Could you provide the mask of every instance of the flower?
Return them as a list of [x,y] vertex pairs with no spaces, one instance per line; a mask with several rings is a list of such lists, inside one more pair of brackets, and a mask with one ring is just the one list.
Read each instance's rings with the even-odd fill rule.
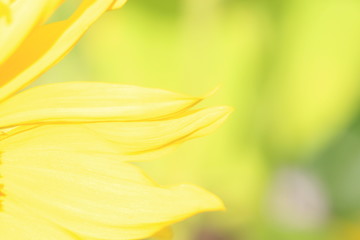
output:
[[150,179],[132,162],[149,160],[160,157],[185,141],[208,134],[221,124],[230,113],[230,108],[221,106],[198,109],[191,108],[203,99],[162,90],[117,84],[89,82],[70,82],[45,85],[18,92],[61,58],[92,23],[106,10],[121,6],[125,1],[103,0],[84,0],[79,8],[67,21],[44,24],[46,20],[63,1],[57,0],[51,1],[9,0],[0,2],[0,123],[0,231],[2,240],[72,240],[76,239],[93,240],[119,240],[142,239],[156,235],[168,238],[167,226],[197,213],[223,209],[223,204],[216,196],[198,187],[186,184],[164,188]]

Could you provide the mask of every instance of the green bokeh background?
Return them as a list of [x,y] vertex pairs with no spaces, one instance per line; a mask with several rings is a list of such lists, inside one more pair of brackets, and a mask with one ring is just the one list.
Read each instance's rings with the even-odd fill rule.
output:
[[[205,101],[205,105],[231,105],[236,110],[223,127],[210,136],[184,144],[179,150],[157,161],[141,164],[151,176],[164,185],[188,182],[200,185],[215,193],[223,199],[227,207],[227,212],[202,214],[175,226],[175,240],[360,240],[360,13],[360,1],[355,0],[130,0],[122,9],[106,13],[88,32],[71,52],[58,64],[42,76],[34,85],[53,82],[74,81],[99,81],[131,84],[168,89],[192,95],[202,95],[219,85],[221,89],[213,96]],[[65,19],[76,6],[77,1],[72,0],[61,7],[53,20]]]

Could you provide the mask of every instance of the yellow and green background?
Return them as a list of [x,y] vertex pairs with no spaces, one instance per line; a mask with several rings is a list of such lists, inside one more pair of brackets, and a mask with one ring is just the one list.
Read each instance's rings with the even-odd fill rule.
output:
[[[215,193],[224,200],[228,211],[202,214],[175,226],[176,240],[360,240],[360,1],[356,0],[129,0],[122,9],[106,13],[87,33],[72,51],[59,63],[36,81],[33,85],[55,82],[72,81],[102,81],[162,88],[192,95],[203,95],[219,85],[217,93],[206,100],[204,104],[233,106],[235,111],[223,127],[211,136],[187,143],[171,154],[157,161],[141,164],[151,176],[164,185],[186,182],[197,184]],[[54,20],[65,19],[75,8],[78,1],[71,0],[65,3],[57,13]]]

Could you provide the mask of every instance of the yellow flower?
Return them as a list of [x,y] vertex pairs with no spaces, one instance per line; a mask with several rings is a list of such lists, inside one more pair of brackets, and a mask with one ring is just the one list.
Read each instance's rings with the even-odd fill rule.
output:
[[[162,187],[151,180],[137,167],[129,162],[149,160],[159,157],[185,141],[208,134],[223,122],[230,112],[229,107],[215,107],[191,110],[201,99],[163,90],[116,84],[88,82],[59,83],[41,86],[17,93],[25,86],[60,59],[74,44],[89,26],[106,10],[121,6],[125,1],[103,0],[84,0],[79,8],[67,21],[44,24],[46,20],[63,1],[57,0],[8,0],[0,2],[0,185],[0,240],[72,240],[76,239],[93,240],[126,240],[147,238],[164,230],[167,226],[200,212],[224,209],[222,203],[216,196],[195,186],[185,185]],[[161,232],[163,237],[170,236]]]

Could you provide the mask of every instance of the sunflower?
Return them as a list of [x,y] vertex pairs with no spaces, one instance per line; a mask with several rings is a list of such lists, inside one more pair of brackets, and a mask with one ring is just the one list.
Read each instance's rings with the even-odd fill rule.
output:
[[185,141],[206,135],[219,126],[232,110],[224,106],[193,109],[203,98],[188,96],[164,90],[117,84],[90,82],[70,82],[44,85],[19,92],[38,76],[64,56],[91,24],[105,11],[122,6],[125,1],[103,0],[84,0],[72,16],[64,21],[47,24],[47,20],[63,1],[55,0],[9,0],[0,2],[0,176],[0,240],[72,240],[76,239],[91,240],[127,240],[142,239],[157,235],[167,239],[170,235],[166,230],[168,226],[200,212],[222,210],[224,205],[216,196],[196,186],[185,184],[164,188],[153,181],[131,162],[146,161],[160,157]]

